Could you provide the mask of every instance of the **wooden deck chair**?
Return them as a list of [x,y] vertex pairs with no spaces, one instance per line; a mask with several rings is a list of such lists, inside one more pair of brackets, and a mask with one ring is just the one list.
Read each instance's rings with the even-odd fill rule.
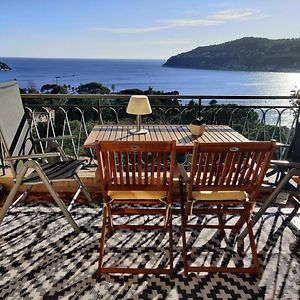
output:
[[[185,213],[182,222],[183,249],[184,271],[186,276],[190,272],[227,272],[238,273],[243,272],[254,273],[259,276],[260,272],[255,243],[252,227],[251,216],[252,209],[254,208],[257,194],[267,169],[275,147],[275,142],[245,142],[241,143],[222,143],[202,144],[196,143],[193,150],[190,174],[189,176],[185,175],[187,193]],[[208,228],[215,229],[219,229],[221,240],[225,235],[225,229],[232,229],[234,233],[238,233],[244,224],[246,224],[249,236],[254,266],[245,268],[238,266],[230,267],[226,265],[217,266],[207,265],[196,266],[189,263],[186,236],[186,230],[190,228],[199,229]],[[191,214],[200,215],[217,215],[218,220],[217,224],[192,224],[188,219]],[[239,215],[238,221],[233,224],[227,224],[224,220],[224,215]]]
[[[75,201],[82,190],[87,199],[91,200],[91,196],[78,176],[78,172],[82,167],[85,161],[73,160],[69,160],[63,152],[56,141],[60,137],[50,138],[44,138],[37,141],[51,141],[52,146],[56,146],[58,152],[52,153],[36,153],[35,148],[35,142],[32,137],[30,123],[25,113],[20,94],[18,85],[16,81],[0,84],[0,137],[4,152],[4,158],[10,165],[14,180],[14,183],[0,212],[0,224],[6,213],[11,206],[22,199],[26,198],[32,186],[36,184],[44,184],[57,204],[61,209],[68,221],[77,233],[81,231],[60,197],[53,187],[51,182],[60,181],[66,181],[75,180],[79,187],[71,202]],[[15,197],[21,184],[27,185],[25,192],[15,200]],[[59,157],[58,161],[51,163],[44,162],[49,157]]]
[[[97,153],[99,166],[97,176],[99,180],[103,198],[103,220],[100,245],[100,250],[98,270],[98,275],[102,273],[140,273],[173,274],[173,252],[172,229],[172,199],[173,177],[175,165],[175,152],[176,142],[136,142],[124,141],[120,142],[112,141],[99,143]],[[169,268],[165,267],[151,268],[143,268],[103,266],[105,240],[110,237],[113,231],[119,229],[144,230],[159,230],[168,231],[169,235]],[[130,225],[126,224],[118,225],[113,224],[112,215],[165,215],[164,224],[146,224]],[[163,205],[158,207],[152,205]],[[129,205],[138,205],[133,207]],[[148,204],[147,208],[143,207]]]

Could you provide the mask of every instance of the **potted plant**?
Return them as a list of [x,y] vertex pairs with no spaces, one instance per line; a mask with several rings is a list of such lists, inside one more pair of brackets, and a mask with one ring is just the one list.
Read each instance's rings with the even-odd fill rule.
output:
[[201,116],[198,117],[192,121],[192,122],[189,126],[189,128],[192,134],[198,136],[202,135],[204,133],[206,124],[205,123],[204,118]]

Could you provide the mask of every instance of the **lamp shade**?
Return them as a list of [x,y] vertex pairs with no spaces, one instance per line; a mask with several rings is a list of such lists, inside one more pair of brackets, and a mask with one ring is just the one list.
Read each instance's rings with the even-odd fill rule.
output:
[[148,97],[143,95],[134,95],[130,97],[130,98],[126,111],[128,114],[139,115],[144,115],[151,114],[152,112]]

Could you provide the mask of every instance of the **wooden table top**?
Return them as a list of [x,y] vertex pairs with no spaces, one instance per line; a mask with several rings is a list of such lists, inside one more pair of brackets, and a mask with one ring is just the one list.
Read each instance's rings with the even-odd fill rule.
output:
[[192,135],[187,125],[143,125],[143,128],[148,129],[149,133],[138,135],[129,134],[129,129],[135,128],[135,125],[96,125],[92,130],[92,131],[87,138],[84,144],[84,148],[96,148],[97,143],[103,141],[166,141],[177,140],[177,151],[182,152],[188,152],[192,150],[194,141],[197,141],[201,143],[224,142],[247,142],[249,140],[230,127],[223,125],[207,125],[205,133],[201,136],[196,136]]

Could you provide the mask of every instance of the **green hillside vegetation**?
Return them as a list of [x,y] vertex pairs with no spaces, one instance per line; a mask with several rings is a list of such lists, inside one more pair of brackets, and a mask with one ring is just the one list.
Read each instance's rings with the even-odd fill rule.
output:
[[163,66],[166,67],[186,68],[203,69],[225,70],[248,71],[271,71],[294,72],[300,72],[300,38],[294,39],[281,39],[273,40],[265,38],[247,37],[216,45],[198,47],[190,51],[173,56],[166,61]]
[[[280,140],[285,140],[289,131],[287,127],[281,126],[281,132],[278,131],[278,127],[273,125],[266,125],[265,131],[260,130],[261,121],[257,112],[250,108],[236,105],[219,105],[216,100],[212,100],[208,106],[203,106],[199,116],[199,108],[197,103],[192,100],[186,105],[182,105],[177,99],[162,99],[158,95],[179,95],[178,91],[173,91],[167,92],[156,90],[150,87],[145,90],[135,88],[122,90],[118,92],[112,91],[107,87],[97,82],[91,82],[77,87],[73,87],[69,85],[47,84],[43,85],[39,91],[32,87],[27,89],[20,89],[21,93],[34,94],[44,93],[51,94],[67,94],[69,91],[69,99],[44,99],[37,97],[37,99],[24,99],[24,105],[34,108],[35,105],[46,106],[56,110],[55,119],[56,135],[62,135],[64,130],[64,113],[58,108],[66,105],[68,112],[68,117],[72,134],[80,137],[83,133],[82,129],[81,116],[76,106],[80,107],[84,112],[84,120],[89,133],[96,123],[113,124],[117,123],[122,124],[135,124],[135,116],[126,113],[126,108],[128,101],[118,97],[118,95],[131,95],[136,94],[151,95],[152,114],[143,117],[143,124],[188,124],[194,121],[198,117],[203,117],[206,124],[220,124],[229,125],[236,130],[240,132],[244,131],[245,120],[247,119],[247,137],[251,139],[266,140],[273,138]],[[110,94],[112,93],[116,96],[112,99],[101,100],[101,104],[95,99],[84,99],[72,98],[72,90],[74,95],[82,93],[87,94]],[[39,126],[40,136],[46,136],[48,129],[47,123],[40,121]],[[72,154],[72,147],[71,142],[66,142],[65,147],[68,154]],[[93,107],[99,107],[101,112],[101,120]],[[79,155],[89,155],[87,150],[81,149]],[[216,111],[223,111],[216,115]],[[230,113],[235,110],[234,116]],[[279,139],[280,134],[282,139]]]

